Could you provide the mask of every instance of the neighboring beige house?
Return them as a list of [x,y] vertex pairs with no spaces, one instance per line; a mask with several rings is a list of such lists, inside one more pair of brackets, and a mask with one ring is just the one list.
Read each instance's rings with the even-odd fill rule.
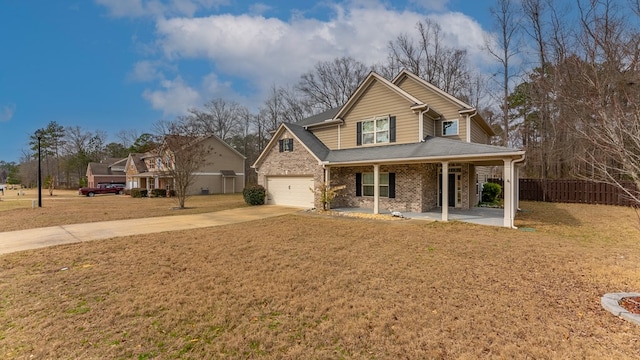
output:
[[403,71],[390,82],[372,71],[344,105],[293,124],[283,124],[278,128],[269,144],[253,165],[258,174],[258,182],[267,189],[267,203],[322,208],[320,195],[309,190],[325,183],[347,186],[332,203],[332,207],[356,207],[373,209],[376,214],[382,209],[404,212],[423,212],[441,207],[443,222],[448,220],[449,207],[467,209],[478,204],[481,186],[482,176],[491,165],[503,167],[504,189],[504,226],[512,228],[517,204],[517,167],[525,158],[525,151],[489,145],[491,137],[495,134],[476,109],[407,71]]
[[[214,134],[202,140],[209,150],[208,159],[195,175],[195,182],[189,189],[188,194],[220,194],[241,192],[244,188],[245,179],[244,168],[246,158]],[[174,190],[173,178],[166,172],[167,161],[153,152],[143,154],[137,153],[130,154],[126,162],[126,185],[127,189],[142,188],[150,190],[158,188],[169,190]]]
[[96,187],[100,184],[124,184],[126,179],[125,170],[125,166],[127,159],[108,158],[100,162],[90,162],[87,166],[86,176],[87,176],[88,187]]

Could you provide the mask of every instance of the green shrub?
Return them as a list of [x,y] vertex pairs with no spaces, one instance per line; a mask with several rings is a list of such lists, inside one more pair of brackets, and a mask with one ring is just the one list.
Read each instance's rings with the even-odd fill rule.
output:
[[250,205],[260,205],[264,204],[266,196],[266,190],[263,186],[256,184],[252,184],[245,187],[243,191],[243,196],[246,203]]
[[166,197],[167,191],[166,189],[156,188],[157,189],[153,189],[151,192],[152,197]]
[[501,185],[494,183],[484,183],[483,187],[482,196],[482,202],[485,203],[495,203],[499,200],[498,198],[501,193],[502,189]]
[[143,188],[134,188],[132,189],[131,190],[131,197],[136,198],[148,197],[148,190]]

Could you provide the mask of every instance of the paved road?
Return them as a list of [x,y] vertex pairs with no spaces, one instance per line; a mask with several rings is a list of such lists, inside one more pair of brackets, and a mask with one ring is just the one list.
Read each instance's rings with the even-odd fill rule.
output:
[[245,222],[293,213],[302,210],[299,208],[269,205],[240,208],[202,214],[169,216],[75,224],[6,232],[0,232],[0,254],[8,253],[57,245],[132,235],[191,229]]

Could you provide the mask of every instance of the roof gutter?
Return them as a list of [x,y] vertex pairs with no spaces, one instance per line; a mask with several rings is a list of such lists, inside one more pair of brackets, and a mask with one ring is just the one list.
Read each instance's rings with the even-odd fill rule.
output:
[[325,120],[321,122],[303,126],[304,129],[307,130],[311,128],[317,128],[325,126],[329,126],[339,124],[343,124],[344,120],[341,118],[337,118],[335,119],[331,119]]
[[410,109],[414,111],[418,111],[423,113],[427,113],[430,111],[434,112],[437,116],[437,117],[433,119],[438,119],[443,117],[443,115],[430,107],[428,104],[419,104],[411,106]]
[[523,158],[513,162],[519,162],[524,160],[525,153],[523,150],[511,153],[496,153],[484,154],[447,156],[447,155],[433,157],[411,158],[377,159],[355,161],[337,162],[326,161],[322,161],[321,164],[326,165],[355,165],[377,163],[384,163],[429,162],[449,161],[470,160],[479,160],[483,159],[490,160],[500,160],[506,157],[519,157]]

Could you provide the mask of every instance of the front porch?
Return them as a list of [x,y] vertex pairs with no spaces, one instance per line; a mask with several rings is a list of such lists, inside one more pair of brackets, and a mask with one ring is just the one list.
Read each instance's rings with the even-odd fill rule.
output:
[[[483,225],[504,227],[504,210],[500,208],[473,207],[468,209],[454,208],[449,208],[448,215],[449,221],[459,221]],[[433,221],[442,221],[442,208],[435,208],[425,212],[401,212],[402,216],[409,219]],[[373,214],[373,209],[369,208],[334,208],[333,211],[347,213]],[[380,210],[378,214],[391,214],[390,210]]]

